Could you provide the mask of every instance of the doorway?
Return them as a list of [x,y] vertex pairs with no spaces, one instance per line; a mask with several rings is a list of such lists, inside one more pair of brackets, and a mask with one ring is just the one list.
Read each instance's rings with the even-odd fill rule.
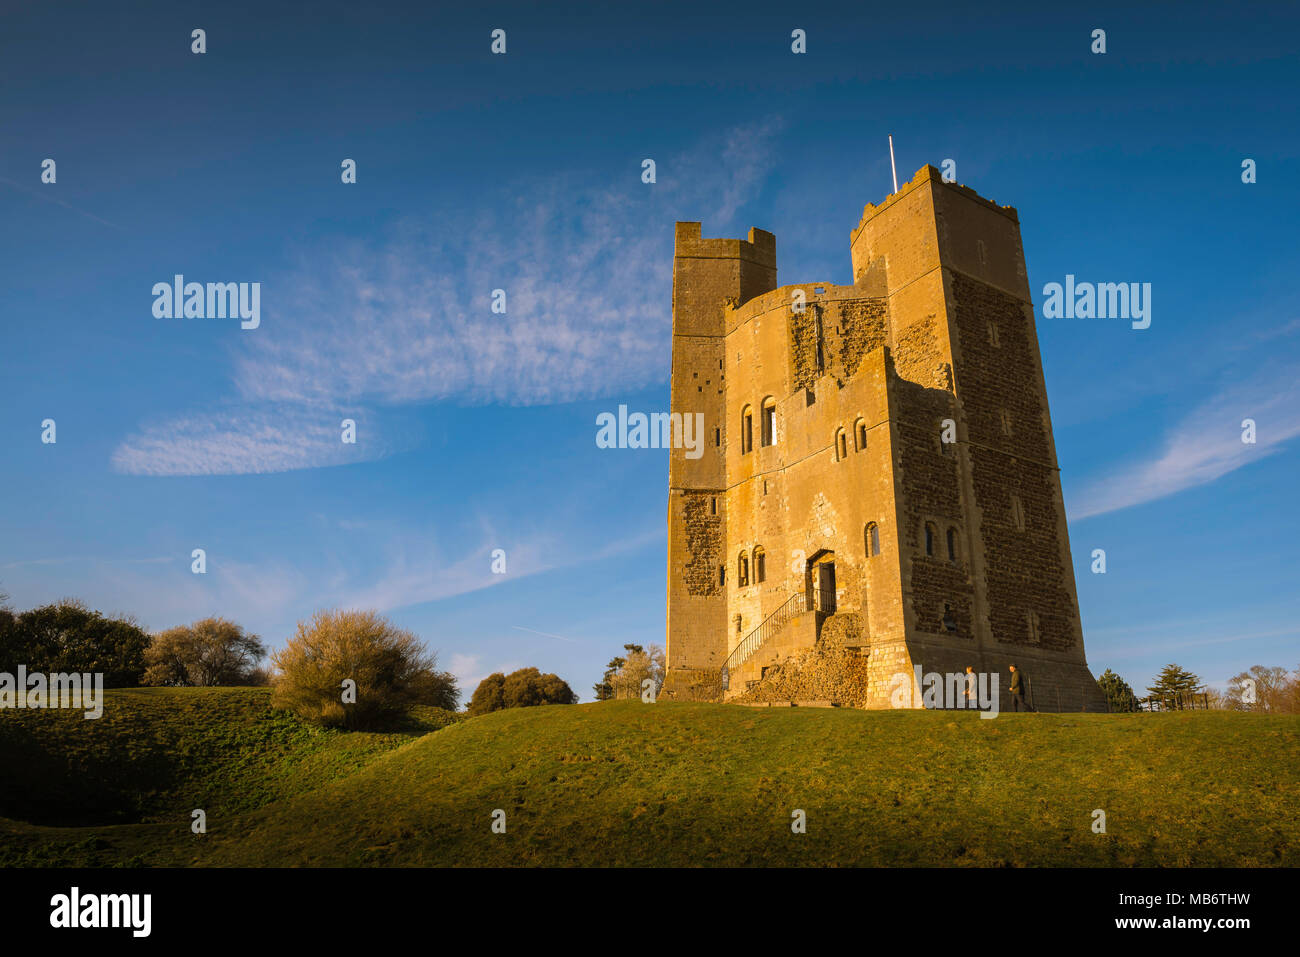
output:
[[835,613],[836,606],[835,564],[833,560],[821,562],[817,567],[818,575],[817,600],[816,609],[828,613]]
[[822,550],[813,555],[808,561],[808,572],[806,580],[808,592],[808,609],[830,614],[836,611],[836,583],[834,553],[828,550]]

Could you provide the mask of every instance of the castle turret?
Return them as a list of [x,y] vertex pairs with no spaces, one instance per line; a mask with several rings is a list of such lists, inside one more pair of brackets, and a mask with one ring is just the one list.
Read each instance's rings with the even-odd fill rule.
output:
[[[682,415],[702,413],[704,425],[703,454],[692,460],[685,449],[673,448],[670,457],[670,488],[668,512],[668,663],[670,670],[691,672],[719,669],[727,653],[724,536],[726,478],[722,450],[726,436],[724,347],[726,310],[776,286],[775,236],[762,230],[751,229],[748,240],[702,239],[700,223],[677,223],[673,274],[671,411]],[[685,676],[674,675],[674,684]]]

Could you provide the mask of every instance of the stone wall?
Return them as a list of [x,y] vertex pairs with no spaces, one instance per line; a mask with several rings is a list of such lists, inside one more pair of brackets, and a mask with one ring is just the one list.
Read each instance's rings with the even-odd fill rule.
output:
[[[928,166],[878,206],[868,205],[850,238],[855,284],[805,283],[776,288],[775,239],[755,229],[748,240],[701,239],[697,223],[679,223],[675,263],[672,411],[707,413],[706,455],[691,463],[675,450],[670,459],[668,645],[669,689],[704,695],[698,675],[717,669],[742,639],[791,597],[811,596],[815,562],[835,562],[835,616],[791,622],[732,676],[731,699],[768,670],[757,686],[774,700],[836,700],[865,707],[889,707],[895,675],[912,669],[1004,671],[1011,655],[1023,661],[1045,703],[1066,710],[1095,706],[1100,694],[1086,666],[1060,482],[1016,212],[943,180]],[[764,441],[764,406],[776,408],[771,442]],[[941,443],[944,420],[953,420],[956,443]],[[752,446],[740,440],[746,413],[751,418]],[[872,526],[878,530],[879,553],[870,550]]]

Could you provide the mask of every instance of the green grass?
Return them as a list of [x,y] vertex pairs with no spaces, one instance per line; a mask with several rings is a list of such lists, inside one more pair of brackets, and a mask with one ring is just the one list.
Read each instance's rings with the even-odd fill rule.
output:
[[[429,734],[365,735],[315,731],[267,709],[264,691],[118,692],[100,721],[48,731],[67,716],[54,712],[0,712],[0,757],[9,772],[15,736],[58,742],[113,771],[111,788],[45,773],[18,788],[33,797],[47,787],[118,799],[138,780],[150,785],[133,823],[51,828],[49,819],[0,820],[0,864],[406,865],[895,865],[1296,866],[1300,854],[1300,718],[1206,712],[1145,715],[1005,715],[988,722],[966,713],[746,708],[720,705],[623,702],[521,709],[468,719]],[[189,810],[208,810],[208,834],[190,833]],[[791,811],[806,811],[807,834],[791,833]],[[491,833],[493,810],[506,811],[507,833]],[[1107,834],[1093,833],[1093,809],[1106,811]],[[23,732],[14,736],[12,717],[20,713]]]
[[420,709],[402,732],[390,734],[352,734],[317,729],[270,707],[270,690],[263,688],[151,688],[109,691],[102,718],[87,721],[80,710],[12,710],[0,713],[0,767],[13,772],[0,776],[0,812],[37,823],[86,825],[174,819],[196,807],[220,814],[246,811],[322,785],[364,767],[371,759],[439,726],[438,709]]

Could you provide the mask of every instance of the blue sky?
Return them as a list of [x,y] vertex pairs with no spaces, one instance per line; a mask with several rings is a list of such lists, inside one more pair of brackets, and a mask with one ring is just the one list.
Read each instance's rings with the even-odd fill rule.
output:
[[[316,607],[375,606],[423,638],[470,689],[486,673],[529,665],[561,674],[583,697],[622,644],[664,641],[666,453],[595,448],[598,412],[667,408],[673,221],[702,220],[705,236],[743,236],[751,225],[776,233],[780,281],[851,281],[847,233],[890,189],[887,133],[895,137],[900,177],[953,158],[958,180],[1019,212],[1032,289],[1065,279],[1152,283],[1152,327],[1107,320],[1038,319],[1090,664],[1142,686],[1170,660],[1217,684],[1252,665],[1300,664],[1297,581],[1300,355],[1297,13],[1290,7],[1095,4],[1078,13],[956,5],[948,13],[797,4],[742,14],[702,4],[495,6],[482,14],[436,4],[186,4],[7,4],[0,44],[0,382],[0,587],[20,609],[72,595],[159,629],[214,613],[236,619],[278,647]],[[237,320],[155,319],[151,287],[180,273],[197,282],[261,282],[261,327],[242,331]],[[191,549],[206,549],[208,574],[190,573]],[[338,441],[343,417],[358,422],[356,445]],[[1107,550],[1107,574],[1090,574],[1092,548]],[[506,29],[507,54],[491,55],[489,32]],[[792,29],[807,30],[808,53],[790,53]],[[1090,53],[1092,29],[1107,30],[1107,54]],[[1257,420],[1257,444],[1239,441],[1244,417]],[[507,315],[490,311],[492,289],[507,290]],[[344,158],[357,160],[357,184],[339,182]],[[207,53],[190,53],[193,28],[207,30]],[[1258,183],[1241,183],[1242,159],[1257,161]],[[641,183],[642,159],[657,161],[657,183]],[[57,444],[40,443],[45,418],[57,421]],[[40,182],[43,159],[57,161],[57,183]],[[506,550],[507,574],[490,572],[494,548]]]

